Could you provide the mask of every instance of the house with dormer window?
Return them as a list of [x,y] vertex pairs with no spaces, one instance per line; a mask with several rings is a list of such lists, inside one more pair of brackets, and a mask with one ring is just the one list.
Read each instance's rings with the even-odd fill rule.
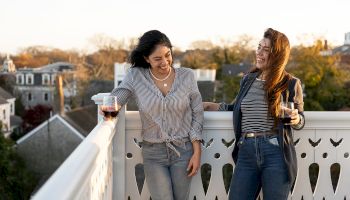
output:
[[27,108],[36,106],[38,104],[50,106],[54,107],[56,103],[57,95],[56,97],[57,92],[56,79],[57,75],[65,76],[65,80],[63,84],[63,90],[65,105],[64,105],[66,110],[70,110],[70,101],[72,97],[76,96],[77,92],[75,76],[75,70],[74,66],[70,63],[64,62],[57,62],[52,64],[47,65],[37,68],[23,68],[17,69],[16,75],[16,79],[15,94],[19,96],[23,105]]

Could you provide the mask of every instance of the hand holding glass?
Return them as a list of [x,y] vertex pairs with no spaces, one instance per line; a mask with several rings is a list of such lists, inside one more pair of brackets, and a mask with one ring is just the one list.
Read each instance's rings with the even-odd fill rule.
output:
[[119,110],[119,106],[117,102],[117,97],[115,96],[104,96],[103,99],[103,104],[101,106],[101,110],[104,114],[104,116],[106,119],[115,118],[118,114]]
[[280,116],[282,123],[286,125],[290,125],[291,123],[292,118],[291,116],[294,109],[294,102],[283,102],[281,106],[281,111]]

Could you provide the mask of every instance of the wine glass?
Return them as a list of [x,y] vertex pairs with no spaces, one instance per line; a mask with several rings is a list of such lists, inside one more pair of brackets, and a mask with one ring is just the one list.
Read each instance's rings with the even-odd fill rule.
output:
[[290,125],[291,123],[291,115],[294,109],[294,102],[282,102],[281,105],[280,120],[281,118],[282,123],[286,125]]
[[115,96],[104,96],[103,98],[103,102],[101,106],[101,109],[104,114],[104,117],[107,119],[115,118],[118,114],[119,110],[119,106],[117,102],[117,97]]

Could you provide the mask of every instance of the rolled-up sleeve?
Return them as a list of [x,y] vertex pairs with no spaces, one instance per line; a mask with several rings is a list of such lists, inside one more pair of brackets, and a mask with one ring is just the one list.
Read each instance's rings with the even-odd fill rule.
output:
[[234,102],[231,104],[227,104],[223,102],[221,102],[220,104],[219,102],[219,107],[218,111],[233,111],[234,106]]
[[190,100],[190,104],[192,115],[191,129],[189,133],[190,140],[193,141],[198,140],[202,140],[202,134],[204,119],[204,112],[202,102],[202,98],[200,93],[198,87],[197,83],[193,74],[189,77],[191,77],[191,85]]
[[133,90],[134,92],[133,85],[133,78],[132,71],[133,70],[129,69],[126,75],[122,81],[119,86],[112,90],[113,91],[109,94],[112,96],[116,96],[117,98],[118,104],[122,106],[126,104],[131,96],[133,95]]
[[304,109],[303,92],[302,88],[301,81],[298,79],[295,85],[295,92],[294,101],[295,109],[297,109],[299,114],[300,120],[298,124],[292,126],[294,129],[299,130],[303,128],[305,124]]

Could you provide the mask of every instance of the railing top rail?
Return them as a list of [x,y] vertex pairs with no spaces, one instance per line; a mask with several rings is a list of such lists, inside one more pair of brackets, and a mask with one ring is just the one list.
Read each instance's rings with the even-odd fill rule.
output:
[[114,121],[103,121],[99,122],[95,128],[91,132],[82,142],[56,171],[50,178],[33,197],[34,200],[46,200],[47,198],[60,200],[63,199],[74,199],[73,194],[77,194],[82,189],[81,187],[86,180],[85,180],[89,173],[91,173],[91,167],[96,160],[97,155],[100,150],[106,143],[112,139],[114,134],[115,134],[114,129],[116,124],[116,120]]
[[[309,128],[328,129],[339,129],[350,128],[350,112],[346,111],[304,111],[306,121],[305,128]],[[227,112],[217,111],[205,111],[204,114],[206,121],[203,128],[212,129],[225,129],[232,126],[232,112],[228,111]],[[140,121],[139,112],[137,111],[126,111],[126,120]],[[141,127],[141,123],[126,123],[126,127],[129,129],[138,129]],[[220,123],[216,122],[220,121]]]

